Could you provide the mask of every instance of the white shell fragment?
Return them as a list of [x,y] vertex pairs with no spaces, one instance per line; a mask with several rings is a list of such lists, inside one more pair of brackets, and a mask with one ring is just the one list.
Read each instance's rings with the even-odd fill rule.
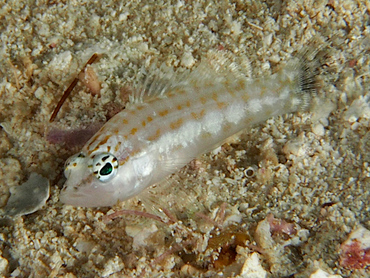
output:
[[267,276],[267,272],[263,267],[258,257],[258,254],[255,252],[248,256],[244,263],[240,274],[238,277],[249,278],[263,278]]
[[40,209],[46,202],[49,197],[49,180],[42,176],[36,173],[31,173],[30,177],[26,182],[21,185],[11,189],[11,195],[8,200],[7,204],[4,208],[4,214],[11,216],[20,216],[30,214]]
[[344,119],[349,122],[352,123],[356,121],[360,118],[366,118],[366,119],[370,118],[370,106],[369,99],[366,97],[362,96],[357,99],[353,101],[351,105],[344,114]]
[[316,271],[310,275],[310,278],[340,278],[343,276],[337,275],[333,275],[329,274],[326,272],[320,269],[316,269],[318,270]]

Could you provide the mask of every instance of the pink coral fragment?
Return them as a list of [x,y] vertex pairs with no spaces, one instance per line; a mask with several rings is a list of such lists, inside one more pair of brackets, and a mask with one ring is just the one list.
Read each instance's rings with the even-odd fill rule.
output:
[[275,234],[285,234],[290,236],[291,235],[295,235],[297,232],[296,228],[294,223],[289,223],[284,220],[273,218],[275,217],[271,214],[270,214],[268,215],[267,216],[267,220],[270,226],[270,231],[272,235]]
[[351,233],[346,241],[341,244],[341,249],[340,260],[339,262],[342,267],[349,269],[362,269],[370,266],[370,231],[361,226],[355,230]]
[[358,241],[353,241],[352,243],[348,245],[344,244],[343,243],[341,247],[342,251],[340,258],[340,265],[344,267],[344,268],[353,269],[361,269],[366,267],[370,265],[370,249],[363,249]]

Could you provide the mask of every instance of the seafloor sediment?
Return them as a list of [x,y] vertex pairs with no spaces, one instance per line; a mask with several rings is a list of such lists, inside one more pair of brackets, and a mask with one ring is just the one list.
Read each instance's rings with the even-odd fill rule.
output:
[[[78,1],[2,2],[0,12],[1,31],[0,82],[0,207],[5,206],[12,191],[26,181],[34,171],[50,180],[50,197],[43,208],[29,215],[13,217],[5,215],[0,218],[0,274],[6,277],[247,277],[336,277],[368,277],[370,263],[369,228],[370,130],[370,108],[368,99],[370,84],[370,4],[365,1],[346,0],[298,1],[147,1],[113,1]],[[64,206],[57,200],[64,181],[63,172],[64,161],[79,149],[81,130],[90,132],[124,107],[128,95],[142,79],[138,75],[164,64],[180,71],[194,68],[208,54],[217,50],[227,52],[241,65],[251,65],[251,78],[259,78],[274,73],[305,46],[317,47],[325,42],[326,60],[320,72],[317,104],[308,113],[296,113],[273,118],[249,129],[214,152],[203,155],[163,183],[135,198],[111,208],[88,209]],[[66,88],[93,53],[101,54],[100,60],[91,65],[88,76],[94,80],[79,82],[53,123],[48,123],[51,113]],[[145,211],[162,217],[163,222],[147,217],[124,215],[111,221],[103,221],[103,215],[122,209]]]

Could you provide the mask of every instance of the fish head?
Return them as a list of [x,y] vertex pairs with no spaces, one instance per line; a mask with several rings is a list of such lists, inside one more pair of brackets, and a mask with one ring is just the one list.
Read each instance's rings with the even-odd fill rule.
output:
[[[67,179],[60,194],[60,201],[65,204],[69,205],[85,207],[94,207],[111,206],[128,199],[136,195],[159,179],[156,175],[156,160],[145,152],[137,156],[130,157],[129,155],[122,156],[118,159],[113,153],[101,152],[94,153],[89,156],[82,152],[72,156],[66,161],[65,166],[64,173]],[[154,157],[159,156],[155,152]]]
[[68,205],[88,207],[108,206],[117,202],[114,197],[119,180],[118,171],[119,163],[116,157],[110,153],[99,153],[89,156],[81,152],[70,157],[65,164],[64,173],[67,179],[61,192],[60,197],[60,201]]

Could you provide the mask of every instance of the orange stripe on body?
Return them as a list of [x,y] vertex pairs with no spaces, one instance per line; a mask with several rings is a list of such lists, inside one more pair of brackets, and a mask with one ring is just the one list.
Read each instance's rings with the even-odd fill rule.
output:
[[118,142],[114,149],[115,152],[119,152],[118,151],[122,143],[120,142]]
[[137,133],[137,128],[132,128],[130,133],[131,135],[135,135],[136,131]]
[[171,123],[170,126],[170,127],[172,130],[177,129],[183,124],[183,119],[179,118],[181,119],[179,119],[176,121]]
[[226,103],[224,102],[217,102],[217,105],[219,109],[222,109],[226,107]]
[[153,141],[159,138],[160,134],[161,134],[161,130],[159,129],[157,129],[156,133],[154,135],[150,136],[147,138],[149,141]]
[[167,115],[169,112],[167,109],[159,112],[158,111],[159,116],[163,116],[162,117]]

